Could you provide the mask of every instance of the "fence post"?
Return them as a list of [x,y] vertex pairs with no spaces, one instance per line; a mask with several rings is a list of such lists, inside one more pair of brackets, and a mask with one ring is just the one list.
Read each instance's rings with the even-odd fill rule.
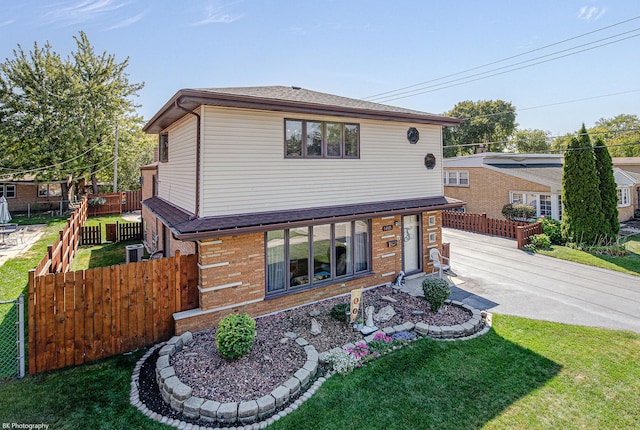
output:
[[176,272],[175,297],[175,306],[174,312],[178,312],[182,310],[181,295],[181,262],[180,251],[176,249],[174,259],[175,257],[175,265],[174,267]]
[[518,249],[521,249],[524,245],[524,236],[523,231],[525,227],[523,226],[517,226],[516,229],[516,233],[517,245]]
[[35,278],[36,274],[34,268],[28,272],[28,315],[30,319],[30,323],[28,323],[29,337],[29,366],[28,366],[30,374],[35,374],[36,372],[35,360],[36,354],[36,306],[35,306],[37,298],[35,283]]
[[18,300],[18,338],[17,342],[18,344],[18,351],[19,369],[19,373],[18,377],[22,379],[25,375],[25,339],[24,326],[25,322],[24,317],[24,294],[20,294]]

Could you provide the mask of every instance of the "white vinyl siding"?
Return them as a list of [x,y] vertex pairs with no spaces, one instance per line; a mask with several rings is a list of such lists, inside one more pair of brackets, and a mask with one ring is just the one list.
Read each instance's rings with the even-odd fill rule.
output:
[[195,213],[196,143],[196,120],[191,114],[164,131],[168,133],[168,162],[158,164],[158,196],[190,212]]
[[[436,126],[336,117],[213,107],[208,106],[203,111],[202,179],[201,216],[223,215],[360,203],[437,196],[443,196],[442,171],[441,127]],[[329,121],[360,124],[360,159],[315,159],[285,158],[284,131],[284,119],[292,117],[313,121]],[[418,127],[421,141],[412,146],[405,137],[410,126]],[[436,168],[428,171],[423,163],[426,153],[433,153],[437,159]],[[176,140],[170,137],[170,148]]]

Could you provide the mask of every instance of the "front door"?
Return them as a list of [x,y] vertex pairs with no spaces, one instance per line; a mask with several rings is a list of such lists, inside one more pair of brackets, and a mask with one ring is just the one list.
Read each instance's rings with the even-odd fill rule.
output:
[[422,258],[421,251],[420,217],[419,215],[418,215],[403,216],[403,255],[404,273],[409,274],[420,271]]

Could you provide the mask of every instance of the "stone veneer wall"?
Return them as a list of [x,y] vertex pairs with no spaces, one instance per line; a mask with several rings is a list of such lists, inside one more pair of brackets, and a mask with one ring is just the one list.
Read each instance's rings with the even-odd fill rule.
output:
[[[235,312],[246,312],[255,317],[347,293],[356,288],[364,288],[393,282],[398,273],[402,270],[402,234],[401,229],[402,215],[397,215],[371,219],[372,239],[372,267],[371,274],[280,297],[265,299],[265,248],[263,232],[224,237],[213,240],[204,240],[199,242],[199,273],[200,309],[175,314],[177,335],[188,331],[198,331],[215,326],[226,315]],[[432,266],[428,260],[429,247],[441,247],[441,211],[423,212],[423,270],[429,274]],[[435,216],[436,220],[435,225],[428,226],[428,216]],[[429,233],[435,233],[436,237],[434,242],[429,242]],[[383,231],[383,226],[392,226],[391,230]],[[396,246],[391,246],[390,241],[397,241]]]

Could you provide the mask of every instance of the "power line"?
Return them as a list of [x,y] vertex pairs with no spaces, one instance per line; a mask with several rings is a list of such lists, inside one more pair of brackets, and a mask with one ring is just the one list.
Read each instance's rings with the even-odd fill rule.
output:
[[[395,100],[402,99],[414,96],[437,91],[501,75],[515,71],[527,68],[557,60],[602,47],[640,36],[640,34],[629,36],[616,40],[562,55],[552,58],[534,63],[525,65],[500,72],[492,73],[492,72],[519,64],[525,63],[567,51],[622,35],[640,30],[639,28],[623,33],[596,41],[588,43],[564,50],[522,62],[476,74],[461,78],[413,90],[402,92],[377,101],[384,103]],[[473,79],[472,78],[476,76],[480,76]]]
[[441,77],[397,89],[376,94],[363,98],[363,100],[368,100],[378,98],[383,95],[394,93],[423,85],[429,83],[434,82],[476,70],[516,58],[535,52],[580,38],[592,34],[632,21],[640,18],[640,16],[635,16],[635,17],[625,20],[585,33],[566,39],[540,47],[518,54],[468,69]]

